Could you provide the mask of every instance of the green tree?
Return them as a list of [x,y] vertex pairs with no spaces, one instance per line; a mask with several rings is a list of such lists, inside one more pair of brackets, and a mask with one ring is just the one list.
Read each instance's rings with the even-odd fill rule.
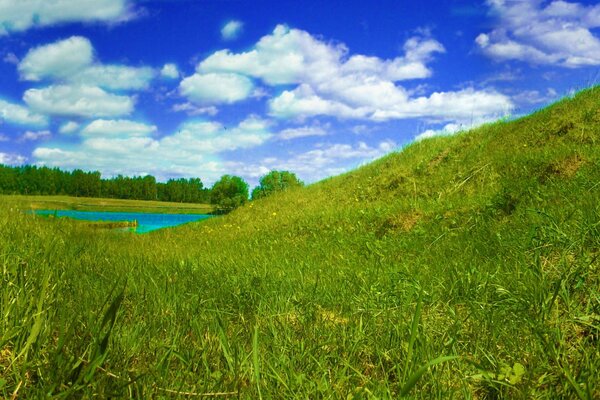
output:
[[294,173],[287,171],[280,171],[274,170],[260,178],[260,185],[254,188],[252,192],[252,198],[253,200],[267,196],[273,193],[283,191],[291,188],[304,186],[304,183],[298,179]]
[[211,203],[217,205],[217,206],[221,212],[228,212],[244,204],[248,199],[248,184],[241,178],[237,176],[225,175],[221,177],[221,179],[214,184],[211,190]]

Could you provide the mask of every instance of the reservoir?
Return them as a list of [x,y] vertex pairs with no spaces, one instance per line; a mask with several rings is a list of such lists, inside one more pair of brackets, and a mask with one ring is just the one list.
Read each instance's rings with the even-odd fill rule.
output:
[[67,217],[79,220],[112,222],[137,221],[137,228],[131,228],[137,233],[145,233],[159,229],[166,228],[210,218],[212,215],[202,214],[169,214],[147,213],[123,212],[104,212],[88,211],[66,210],[38,210],[34,212],[38,215],[62,217]]

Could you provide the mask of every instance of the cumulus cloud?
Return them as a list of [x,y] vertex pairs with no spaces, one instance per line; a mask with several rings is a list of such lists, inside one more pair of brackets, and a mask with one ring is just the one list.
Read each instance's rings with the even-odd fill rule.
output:
[[405,80],[429,78],[433,73],[428,65],[436,55],[445,51],[441,43],[428,36],[415,36],[408,39],[403,46],[404,54],[392,59],[385,59],[357,54],[351,55],[345,45],[325,42],[304,31],[279,25],[272,33],[261,38],[251,50],[238,54],[226,49],[215,52],[197,65],[197,75],[229,73],[261,80],[264,84],[272,86],[291,85],[296,87],[287,88],[269,102],[270,115],[280,118],[302,118],[320,115],[326,115],[340,118],[382,120],[421,117],[429,117],[451,120],[474,114],[504,113],[513,106],[508,97],[492,90],[480,91],[471,88],[462,91],[433,93],[427,97],[415,97],[397,83]]
[[237,38],[241,32],[243,28],[243,22],[236,20],[232,20],[225,24],[221,30],[221,35],[224,40],[233,40]]
[[434,137],[443,136],[448,136],[456,133],[464,129],[464,127],[457,124],[451,123],[444,126],[443,128],[435,130],[433,129],[429,129],[419,134],[415,137],[415,141],[419,141],[430,138]]
[[113,136],[134,137],[140,137],[147,136],[157,131],[157,127],[156,126],[128,120],[112,120],[98,119],[89,124],[81,130],[81,135],[92,137],[109,137]]
[[548,3],[542,0],[524,1],[488,0],[488,4],[497,21],[497,27],[489,32],[478,35],[475,41],[484,54],[496,60],[518,60],[534,64],[557,65],[572,68],[600,65],[600,38],[595,30],[600,27],[600,5],[584,5],[580,3],[557,0]]
[[83,37],[73,36],[73,37],[50,44],[37,47],[30,50],[19,64],[18,69],[23,79],[33,81],[39,81],[46,78],[63,78],[68,77],[88,66],[93,62],[93,48],[89,40]]
[[27,158],[21,155],[13,153],[8,153],[0,152],[0,164],[7,165],[20,165],[26,162]]
[[[35,160],[44,165],[69,169],[83,167],[100,171],[108,175],[124,174],[129,175],[151,174],[160,178],[172,176],[201,176],[205,179],[214,179],[226,172],[218,157],[221,153],[241,149],[246,149],[261,145],[272,137],[268,122],[255,116],[251,116],[234,126],[228,128],[217,122],[205,121],[187,121],[175,133],[158,139],[148,136],[154,127],[129,121],[105,121],[93,124],[87,132],[82,131],[82,142],[75,146],[65,147],[57,144],[39,147],[32,152]],[[121,130],[121,135],[104,133],[109,129],[113,133]]]
[[361,55],[348,56],[349,52],[345,45],[328,43],[316,38],[307,32],[297,29],[291,29],[283,25],[277,25],[272,34],[262,37],[251,51],[236,54],[226,50],[217,51],[197,65],[200,72],[235,72],[262,79],[266,83],[272,85],[306,83],[321,83],[341,75],[362,74],[366,76],[378,76],[383,79],[394,81],[425,78],[431,76],[431,71],[425,64],[432,60],[435,53],[444,53],[444,47],[437,41],[431,38],[413,37],[407,40],[404,45],[405,55],[387,60]]
[[95,65],[83,70],[71,77],[67,81],[72,83],[99,87],[110,90],[138,90],[147,88],[156,75],[154,70],[149,67],[132,67],[121,65]]
[[457,123],[449,123],[438,129],[428,129],[415,136],[415,141],[419,141],[430,138],[434,137],[443,136],[449,136],[455,134],[459,132],[471,130],[481,126],[487,123],[493,122],[495,120],[493,118],[483,117],[472,119]]
[[96,21],[109,22],[116,22],[130,19],[134,14],[128,0],[0,0],[0,36],[15,32],[20,32],[36,27],[41,27],[70,22],[92,22]]
[[525,90],[515,94],[512,97],[514,101],[518,104],[530,105],[548,103],[552,101],[557,99],[558,93],[553,88],[549,88],[544,92],[536,90]]
[[41,131],[27,131],[20,137],[20,141],[36,141],[44,139],[48,139],[52,137],[51,131],[47,130],[43,130]]
[[40,89],[30,89],[25,92],[24,97],[24,101],[34,110],[42,114],[69,116],[94,117],[110,117],[126,115],[130,114],[134,108],[134,101],[131,97],[113,94],[107,92],[100,88],[92,86],[76,85],[52,85],[48,87]]
[[278,133],[278,138],[282,140],[290,140],[303,137],[319,136],[323,136],[327,135],[327,131],[321,126],[316,125],[314,126],[305,126],[301,127],[285,129]]
[[155,76],[154,69],[147,67],[132,67],[121,65],[105,65],[94,61],[94,50],[90,41],[86,38],[77,36],[37,47],[30,50],[18,66],[22,79],[32,81],[51,80],[65,83],[95,86],[110,90],[137,90],[146,88]]
[[41,126],[45,125],[49,122],[46,117],[40,114],[33,112],[27,108],[20,105],[14,104],[0,99],[0,121],[3,120],[13,124],[31,126]]
[[237,162],[230,162],[225,164],[228,169],[251,179],[256,179],[271,170],[289,170],[297,173],[299,177],[308,182],[313,182],[329,176],[339,174],[394,151],[397,147],[396,143],[390,140],[385,140],[375,145],[371,146],[364,142],[359,142],[355,144],[340,143],[334,144],[321,144],[308,151],[292,154],[288,158],[284,159],[273,157],[266,158],[255,164],[245,164]]
[[190,102],[186,102],[184,103],[179,103],[172,106],[172,111],[177,112],[185,112],[188,116],[207,115],[212,116],[216,115],[219,111],[217,107],[211,106],[206,106],[204,107],[195,105]]
[[163,78],[170,79],[175,79],[179,78],[180,74],[179,70],[176,64],[170,63],[163,65],[163,67],[160,73]]
[[80,126],[80,124],[76,122],[72,121],[67,121],[61,125],[59,129],[59,133],[64,134],[72,134],[78,131]]
[[197,73],[182,80],[179,89],[181,94],[193,102],[203,104],[218,104],[223,103],[230,104],[247,98],[252,94],[252,90],[254,86],[251,80],[245,76],[233,73],[211,73],[201,74]]

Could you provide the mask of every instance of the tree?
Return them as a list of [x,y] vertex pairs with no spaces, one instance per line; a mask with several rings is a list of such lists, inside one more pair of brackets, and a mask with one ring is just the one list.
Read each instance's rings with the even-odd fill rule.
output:
[[299,180],[295,174],[288,171],[278,171],[274,170],[260,178],[260,185],[254,188],[252,192],[252,200],[264,197],[276,192],[280,192],[291,188],[304,186],[303,182]]
[[220,180],[213,185],[211,192],[211,203],[217,205],[221,212],[228,212],[244,204],[248,199],[248,184],[241,178],[237,176],[223,175]]

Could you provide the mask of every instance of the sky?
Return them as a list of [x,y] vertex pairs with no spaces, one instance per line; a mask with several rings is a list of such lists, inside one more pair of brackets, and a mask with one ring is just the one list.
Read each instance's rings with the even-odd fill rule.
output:
[[353,1],[133,0],[0,0],[0,165],[32,165],[100,171],[103,176],[153,174],[159,181],[182,177],[200,177],[207,186],[226,173],[241,176],[252,184],[272,169],[292,171],[308,183],[342,173],[419,140],[438,135],[449,135],[487,122],[524,115],[595,83],[600,79],[600,4],[594,1],[492,0]]

